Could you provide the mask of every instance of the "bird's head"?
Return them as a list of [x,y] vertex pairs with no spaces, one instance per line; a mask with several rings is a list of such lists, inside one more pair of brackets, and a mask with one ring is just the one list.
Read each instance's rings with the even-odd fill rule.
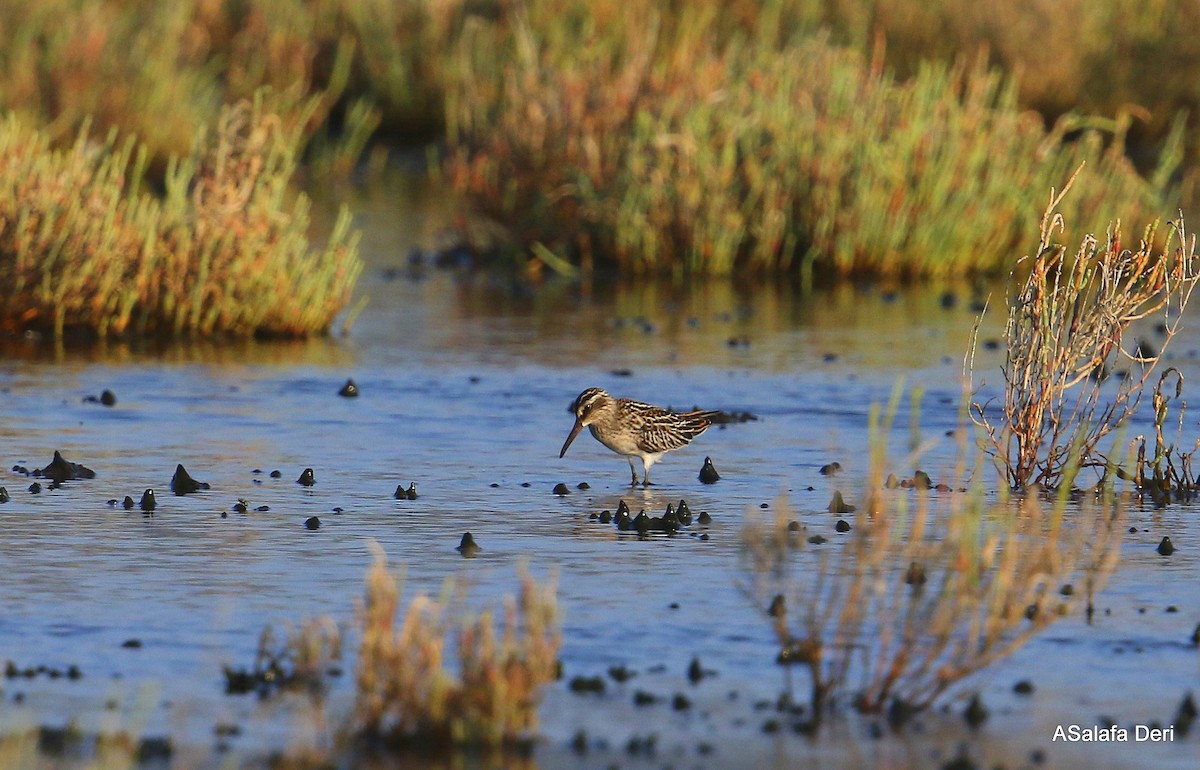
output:
[[564,456],[569,447],[581,430],[596,420],[598,415],[614,403],[612,398],[605,390],[598,388],[589,388],[582,392],[572,404],[569,411],[575,416],[575,422],[560,452],[560,458]]

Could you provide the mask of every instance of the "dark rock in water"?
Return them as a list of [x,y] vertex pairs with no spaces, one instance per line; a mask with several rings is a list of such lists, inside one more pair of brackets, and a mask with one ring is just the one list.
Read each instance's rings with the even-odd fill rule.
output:
[[964,712],[963,716],[969,727],[976,729],[982,725],[987,719],[989,715],[988,711],[983,705],[980,697],[977,692],[972,697]]
[[953,758],[940,766],[939,770],[980,770],[979,765],[969,757],[965,746],[960,746],[958,754]]
[[905,573],[905,583],[911,585],[923,585],[927,580],[926,573],[924,567],[916,562],[911,562]]
[[1060,589],[1060,594],[1064,596],[1072,596],[1074,593],[1074,589],[1073,585],[1068,583],[1063,585]]
[[782,617],[786,615],[786,599],[781,593],[774,596],[767,610],[767,614],[771,617]]
[[590,489],[590,485],[586,482],[580,482],[576,487],[578,490],[585,491]]
[[260,505],[253,510],[260,512],[269,512],[271,508],[267,505]]
[[569,489],[565,483],[559,482],[553,489],[553,494],[559,496],[564,496],[569,494]]
[[827,538],[821,535],[817,534],[809,537],[807,542],[814,545],[819,545],[823,544],[827,542]]
[[249,508],[248,500],[240,499],[232,506],[232,510],[239,513],[246,513]]
[[610,511],[604,509],[599,515],[598,519],[600,523],[605,524],[611,523],[613,517]]
[[702,511],[697,518],[697,523],[701,525],[707,525],[711,524],[712,518],[706,511]]
[[709,484],[715,483],[721,478],[712,462],[710,457],[706,457],[703,465],[699,473],[699,479],[702,483]]
[[0,503],[4,503],[9,501],[10,496],[6,487],[0,486]]
[[609,667],[608,672],[609,676],[615,681],[619,683],[623,683],[633,677],[636,673],[623,664]]
[[135,504],[131,496],[126,495],[124,498],[122,505],[125,510],[129,510],[133,508]]
[[393,495],[394,499],[403,500],[407,499],[407,493],[402,484],[398,484],[395,491]]
[[1200,647],[1200,624],[1197,625],[1192,634],[1190,639],[1192,647]]
[[269,475],[272,478],[281,478],[283,473],[279,470],[272,470]]
[[1160,542],[1156,549],[1159,554],[1165,556],[1170,556],[1176,550],[1169,537],[1164,537]]
[[108,407],[114,406],[116,402],[116,396],[111,390],[105,389],[98,398],[90,395],[86,397],[82,400],[86,403],[99,403]]
[[831,500],[827,508],[828,512],[841,514],[854,512],[856,507],[845,502],[841,493],[835,490]]
[[896,697],[893,697],[886,712],[886,720],[891,727],[898,729],[908,722],[911,718],[917,714],[919,710],[911,704]]
[[694,656],[689,665],[687,671],[687,677],[692,684],[695,684],[702,680],[708,673],[702,667],[698,657]]
[[578,676],[572,678],[568,685],[571,691],[577,693],[588,693],[603,694],[605,690],[605,684],[604,679],[600,676],[586,677]]
[[933,484],[928,474],[923,471],[917,470],[914,474],[912,481],[913,488],[927,490],[932,488]]
[[1026,680],[1021,680],[1016,683],[1013,688],[1013,692],[1020,695],[1031,695],[1035,689],[1033,684],[1030,680],[1024,679]]
[[691,700],[681,693],[674,694],[672,701],[672,707],[674,710],[681,711],[690,709],[692,705]]
[[630,513],[629,507],[623,499],[620,499],[616,514],[619,517],[623,515],[629,515]]
[[650,530],[650,518],[643,509],[637,516],[633,518],[632,525],[639,533],[643,534]]
[[44,468],[34,471],[32,475],[49,479],[57,484],[68,480],[85,479],[91,479],[95,477],[95,472],[85,466],[65,460],[59,451],[55,451],[51,463]]
[[639,707],[653,705],[658,702],[659,696],[653,694],[640,689],[635,691],[633,699],[634,705],[639,706]]
[[473,557],[482,549],[475,541],[470,532],[465,532],[462,536],[460,543],[455,549],[464,557]]
[[628,531],[633,527],[632,520],[627,510],[617,515],[616,520],[616,524],[619,531]]
[[34,481],[27,489],[28,492],[32,494],[40,494],[42,491],[42,487],[40,483]]
[[152,488],[147,488],[144,492],[139,503],[140,509],[144,511],[151,511],[155,510],[157,504],[155,494]]
[[[758,420],[759,418],[754,414],[748,411],[731,411],[717,410],[711,417],[712,424],[723,428],[728,425],[733,424],[739,424]],[[699,407],[695,406],[692,411],[699,411]]]
[[200,490],[205,490],[210,489],[210,485],[204,482],[200,482],[192,478],[182,464],[177,464],[176,470],[171,480],[171,489],[175,494],[180,496],[196,492]]
[[316,530],[320,528],[321,522],[319,518],[315,516],[310,516],[304,522],[305,529],[311,530]]
[[359,390],[353,379],[347,379],[346,382],[338,392],[339,396],[350,398],[357,397],[359,394]]
[[304,486],[313,486],[315,483],[315,475],[313,470],[311,467],[305,469],[297,480],[298,483]]
[[415,482],[411,482],[406,492],[407,499],[414,500],[418,498],[418,494],[415,486]]
[[835,530],[840,533],[844,533],[851,530],[851,526],[848,522],[843,519],[839,519],[835,524]]
[[115,497],[106,501],[106,504],[110,507],[115,507],[120,503]]
[[1181,736],[1186,737],[1199,714],[1191,692],[1189,691],[1185,696],[1180,705],[1174,719],[1174,726],[1178,729]]
[[828,476],[835,475],[841,471],[843,466],[838,462],[833,462],[822,466],[819,470],[820,475],[824,475]]

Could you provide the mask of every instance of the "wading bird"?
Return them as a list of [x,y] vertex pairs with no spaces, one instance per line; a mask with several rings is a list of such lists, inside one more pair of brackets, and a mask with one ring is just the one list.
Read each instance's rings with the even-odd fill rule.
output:
[[575,423],[560,452],[560,458],[564,456],[571,444],[583,428],[587,427],[595,438],[612,451],[627,458],[631,469],[632,485],[637,485],[638,477],[633,458],[637,457],[642,460],[645,471],[642,486],[649,486],[649,470],[665,453],[685,446],[707,429],[720,413],[715,411],[696,411],[685,413],[675,413],[656,406],[623,398],[614,398],[603,389],[589,388],[581,393],[574,402],[570,410],[575,416]]

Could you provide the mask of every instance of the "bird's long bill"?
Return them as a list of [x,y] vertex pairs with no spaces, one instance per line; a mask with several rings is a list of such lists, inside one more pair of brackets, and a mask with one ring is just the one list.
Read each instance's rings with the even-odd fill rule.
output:
[[572,442],[573,442],[584,426],[581,420],[577,418],[574,425],[562,447],[560,454],[560,459],[564,456]]

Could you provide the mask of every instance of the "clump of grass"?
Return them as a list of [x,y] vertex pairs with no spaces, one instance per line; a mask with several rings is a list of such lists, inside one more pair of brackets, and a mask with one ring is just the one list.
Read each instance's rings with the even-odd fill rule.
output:
[[[788,529],[787,505],[777,506],[774,520],[762,520],[749,511],[743,535],[743,557],[756,601],[764,608],[772,595],[785,597],[772,603],[770,618],[781,647],[780,664],[803,667],[808,673],[812,721],[819,722],[839,700],[867,713],[885,710],[895,720],[929,706],[958,682],[1014,652],[1086,597],[1088,605],[1117,561],[1123,511],[1113,500],[1111,483],[1106,495],[1085,501],[1067,516],[1068,495],[1049,503],[1034,496],[988,503],[982,490],[934,495],[923,491],[883,490],[884,444],[890,425],[877,406],[872,409],[872,463],[851,532],[814,549]],[[1087,591],[1060,592],[1061,587],[1083,579]]]
[[539,690],[555,678],[561,636],[558,627],[554,584],[538,585],[529,573],[522,571],[519,598],[506,600],[502,628],[498,633],[490,610],[462,622],[457,631],[458,672],[452,674],[445,662],[451,628],[445,603],[421,595],[412,600],[397,626],[400,588],[380,551],[366,578],[366,594],[362,609],[363,639],[357,666],[357,697],[352,723],[353,734],[390,743],[436,748],[467,745],[500,746],[525,742],[536,733]]
[[281,636],[273,626],[267,626],[260,635],[254,663],[250,669],[225,666],[226,692],[232,694],[255,692],[264,698],[282,690],[306,690],[317,695],[324,691],[329,676],[340,671],[337,663],[341,658],[341,633],[329,617],[304,621],[297,627],[286,627]]
[[1178,163],[1179,128],[1153,180],[1142,180],[1122,153],[1126,122],[1088,122],[1070,115],[1050,129],[1017,106],[1015,82],[982,62],[924,66],[907,82],[885,74],[880,61],[831,44],[823,35],[789,35],[779,20],[797,15],[793,4],[778,0],[758,7],[666,7],[644,0],[633,11],[608,0],[573,5],[558,0],[533,0],[516,6],[504,25],[469,24],[460,47],[461,68],[447,87],[448,156],[442,172],[485,213],[510,226],[513,247],[549,267],[612,265],[624,272],[686,272],[719,274],[789,270],[937,275],[999,270],[1011,266],[1011,254],[1038,218],[1028,204],[1028,189],[1046,189],[1086,160],[1091,171],[1079,180],[1071,218],[1099,228],[1118,206],[1133,216],[1151,217],[1171,197],[1166,182]]
[[215,131],[200,133],[191,154],[168,165],[162,198],[143,192],[139,183],[147,152],[130,137],[119,142],[112,132],[104,143],[94,144],[85,128],[70,149],[54,150],[47,135],[31,129],[11,115],[0,125],[0,281],[7,289],[0,298],[0,328],[87,332],[100,337],[138,333],[302,336],[326,331],[347,301],[360,269],[356,233],[351,232],[348,212],[344,208],[326,246],[312,250],[307,234],[309,201],[288,188],[296,169],[301,120],[290,127],[266,106],[267,94],[223,108]]
[[[454,38],[471,14],[461,0],[417,0],[401,3],[372,0],[183,0],[167,4],[144,0],[115,3],[102,0],[47,0],[38,4],[0,0],[0,96],[0,103],[23,122],[44,132],[53,146],[68,144],[86,124],[137,135],[145,147],[151,176],[161,175],[170,157],[188,154],[195,131],[210,124],[220,105],[250,98],[266,86],[281,96],[275,107],[287,126],[302,121],[299,150],[311,149],[319,166],[343,172],[351,169],[372,133],[382,125],[390,137],[421,142],[441,130],[443,113],[441,85]],[[476,11],[494,12],[490,2],[472,4]]]
[[[1058,487],[1069,468],[1091,465],[1105,467],[1109,461],[1095,455],[1098,445],[1136,411],[1158,360],[1178,332],[1182,316],[1200,276],[1194,236],[1188,237],[1182,219],[1171,223],[1164,244],[1158,245],[1157,224],[1148,227],[1134,249],[1123,244],[1120,222],[1111,225],[1103,241],[1088,233],[1071,259],[1057,236],[1065,231],[1066,218],[1058,210],[1071,186],[1069,182],[1060,194],[1053,193],[1042,219],[1040,239],[1036,255],[1024,259],[1030,273],[1019,291],[1008,300],[1007,353],[1004,367],[1004,399],[1000,415],[989,414],[988,404],[972,403],[973,422],[983,430],[986,447],[1014,490],[1029,486]],[[1158,316],[1163,337],[1157,353],[1126,341],[1132,324]],[[1105,383],[1111,368],[1118,363],[1127,367],[1115,390],[1105,401]],[[1166,408],[1159,392],[1155,393],[1155,412]]]

